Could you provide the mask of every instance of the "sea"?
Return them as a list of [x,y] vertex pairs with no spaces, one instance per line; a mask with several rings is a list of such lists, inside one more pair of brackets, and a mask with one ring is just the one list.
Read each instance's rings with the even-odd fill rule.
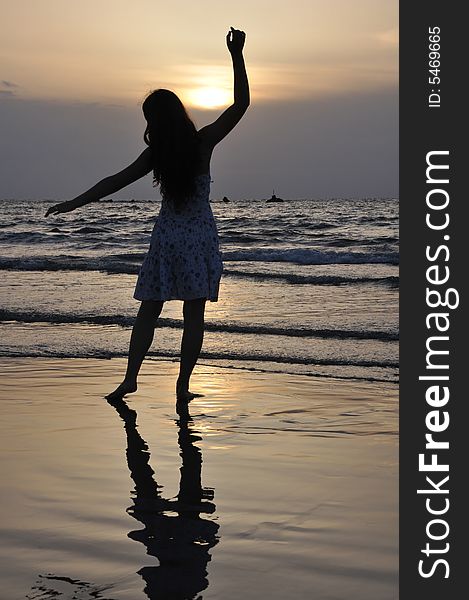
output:
[[[398,200],[393,198],[286,199],[282,202],[268,202],[264,199],[232,199],[228,202],[213,197],[211,204],[219,232],[224,268],[218,303],[207,303],[205,340],[199,363],[224,368],[320,377],[398,383],[398,281]],[[0,333],[0,355],[20,357],[89,357],[107,359],[126,356],[131,329],[140,303],[132,297],[139,267],[149,246],[151,232],[159,209],[159,199],[106,199],[66,214],[45,217],[45,212],[55,201],[40,199],[19,200],[0,199]],[[177,361],[182,331],[182,301],[165,302],[148,361]]]

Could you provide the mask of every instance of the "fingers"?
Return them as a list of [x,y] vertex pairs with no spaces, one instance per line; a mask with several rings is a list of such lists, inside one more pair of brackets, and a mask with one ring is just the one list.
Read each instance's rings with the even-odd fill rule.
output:
[[232,27],[230,27],[230,32],[229,30],[228,35],[231,34],[234,36],[235,35],[239,35],[243,37],[247,36],[246,35],[244,31],[236,29]]
[[47,216],[57,214],[60,212],[58,209],[57,205],[54,205],[47,210],[46,215]]
[[246,37],[246,33],[244,31],[236,29],[232,27],[230,27],[230,30],[227,35],[227,40],[231,37],[232,40],[236,35],[236,37],[240,37],[244,38]]
[[45,218],[46,216],[59,214],[64,211],[60,210],[60,205],[55,205],[51,207],[50,207],[45,214]]
[[226,37],[226,41],[227,45],[231,52],[235,51],[241,51],[244,46],[246,37],[246,33],[242,30],[238,30],[230,26],[230,30]]

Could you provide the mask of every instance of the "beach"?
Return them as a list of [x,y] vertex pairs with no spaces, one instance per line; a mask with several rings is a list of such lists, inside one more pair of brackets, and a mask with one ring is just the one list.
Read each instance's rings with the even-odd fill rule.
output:
[[0,201],[0,270],[2,274],[0,313],[0,387],[2,463],[2,599],[201,600],[238,599],[395,600],[397,593],[397,521],[398,265],[398,207],[396,199],[288,199],[279,204],[237,198],[228,203],[212,197],[224,264],[218,303],[207,302],[203,348],[190,386],[204,396],[191,401],[189,415],[176,413],[174,392],[182,329],[182,302],[166,302],[157,324],[155,338],[142,369],[137,393],[112,406],[103,398],[122,381],[131,330],[139,304],[131,296],[159,209],[158,201],[116,199],[45,219],[48,200]]
[[[66,6],[46,0],[40,3],[13,3],[5,12],[5,65],[0,82],[0,111],[3,116],[0,207],[0,437],[2,483],[0,541],[1,600],[395,600],[398,595],[398,433],[399,354],[398,17],[395,4],[305,2],[265,7],[248,2],[225,5],[87,2]],[[124,389],[136,392],[116,399]]]
[[397,387],[389,383],[314,377],[285,373],[270,373],[204,365],[196,366],[192,387],[204,395],[191,401],[188,414],[175,412],[174,385],[178,365],[170,360],[148,360],[143,364],[138,392],[113,406],[102,397],[117,384],[125,366],[124,359],[33,357],[1,357],[0,362],[2,473],[2,598],[80,598],[125,599],[168,598],[232,599],[236,598],[389,600],[397,598]]

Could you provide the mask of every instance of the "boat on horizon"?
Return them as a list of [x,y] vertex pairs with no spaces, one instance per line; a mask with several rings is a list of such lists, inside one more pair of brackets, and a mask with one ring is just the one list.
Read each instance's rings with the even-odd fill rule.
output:
[[284,199],[280,198],[275,195],[275,191],[273,189],[273,192],[271,198],[266,200],[266,202],[284,202]]

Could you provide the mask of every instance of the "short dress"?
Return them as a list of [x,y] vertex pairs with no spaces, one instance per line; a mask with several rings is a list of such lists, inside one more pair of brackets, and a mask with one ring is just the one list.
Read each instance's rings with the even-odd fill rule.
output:
[[196,175],[195,186],[195,193],[177,208],[171,200],[163,196],[161,207],[152,232],[150,246],[141,266],[138,276],[133,297],[138,300],[187,300],[203,298],[215,303],[218,299],[219,286],[223,268],[222,257],[220,252],[217,228],[209,201],[211,174]]

